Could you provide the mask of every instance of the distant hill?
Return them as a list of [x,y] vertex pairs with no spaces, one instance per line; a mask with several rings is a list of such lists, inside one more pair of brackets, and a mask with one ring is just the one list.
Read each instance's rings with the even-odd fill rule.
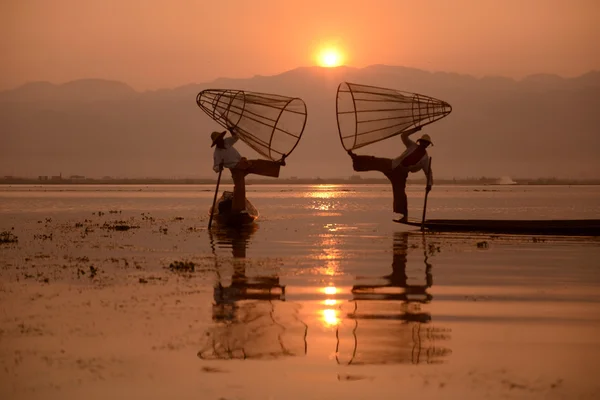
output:
[[[476,77],[444,72],[431,72],[396,66],[376,65],[360,69],[345,67],[330,69],[315,67],[299,68],[274,76],[258,76],[248,79],[219,79],[212,82],[138,93],[125,83],[95,79],[80,80],[57,85],[46,82],[29,83],[16,89],[0,92],[0,175],[24,176],[67,175],[130,177],[189,178],[213,177],[209,133],[219,127],[195,105],[197,92],[207,88],[232,88],[283,94],[304,98],[308,108],[308,121],[303,138],[282,171],[282,177],[346,177],[353,174],[350,160],[340,144],[335,117],[335,101],[337,86],[344,81],[380,86],[421,93],[445,100],[453,106],[453,112],[446,118],[426,127],[423,131],[431,135],[435,144],[430,153],[433,157],[433,170],[439,178],[493,176],[579,178],[600,178],[600,72],[594,71],[575,78],[564,78],[553,75],[533,75],[519,81],[503,77]],[[399,137],[361,149],[357,153],[392,157],[402,152],[402,144]],[[239,150],[249,158],[257,156],[253,150],[241,145]],[[363,177],[377,177],[374,172]]]
[[129,99],[141,95],[129,86],[121,82],[98,79],[84,79],[68,82],[60,85],[56,85],[48,82],[31,82],[12,90],[0,92],[0,101],[11,102],[60,102],[71,103],[78,102],[87,103],[101,101],[115,101]]

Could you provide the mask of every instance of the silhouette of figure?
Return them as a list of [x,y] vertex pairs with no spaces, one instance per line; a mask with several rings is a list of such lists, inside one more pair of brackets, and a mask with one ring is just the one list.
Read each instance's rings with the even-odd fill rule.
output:
[[[425,267],[424,272],[425,280],[424,284],[409,283],[415,278],[408,275],[407,269],[409,241],[420,236],[407,232],[397,232],[394,236],[392,270],[391,274],[381,277],[385,283],[381,284],[355,284],[352,288],[354,310],[346,316],[354,322],[350,335],[339,330],[343,328],[338,326],[336,356],[337,363],[358,364],[370,364],[439,362],[451,352],[448,348],[437,347],[434,341],[448,339],[448,335],[442,330],[426,326],[433,320],[430,314],[421,310],[421,305],[430,303],[434,297],[427,290],[433,285],[432,266],[428,261],[427,248],[423,235],[424,261]],[[354,344],[351,352],[345,352],[341,350],[348,341]]]
[[222,167],[229,168],[231,173],[234,185],[233,196],[231,207],[233,212],[240,212],[245,211],[246,205],[245,182],[245,176],[249,174],[255,174],[272,177],[278,177],[281,166],[285,165],[284,157],[280,162],[259,159],[249,160],[241,156],[239,152],[235,149],[234,145],[239,139],[234,128],[230,128],[230,137],[224,138],[227,131],[217,132],[212,132],[211,137],[212,143],[211,147],[216,146],[214,152],[214,161],[213,170],[218,173]]
[[427,179],[427,184],[426,191],[429,192],[433,184],[433,176],[429,161],[429,157],[426,150],[432,143],[430,136],[425,134],[415,142],[411,140],[409,136],[422,129],[419,127],[401,133],[401,137],[406,149],[399,157],[393,159],[370,156],[357,155],[350,151],[347,152],[352,157],[354,171],[378,171],[383,173],[390,181],[392,185],[393,197],[393,209],[394,213],[402,214],[402,218],[393,220],[397,222],[406,222],[408,218],[408,208],[406,192],[406,181],[409,173],[413,173],[423,170]]
[[233,270],[231,276],[231,283],[227,286],[223,284],[220,273],[221,267],[215,253],[215,263],[218,278],[213,290],[214,303],[212,316],[215,325],[205,333],[206,344],[197,354],[201,359],[255,359],[306,354],[306,335],[307,327],[298,318],[298,311],[293,304],[285,305],[285,286],[280,284],[279,276],[264,276],[248,277],[246,271],[246,251],[250,238],[257,229],[257,225],[251,225],[246,229],[219,229],[209,233],[213,247],[216,253],[216,246],[231,246],[233,257]]

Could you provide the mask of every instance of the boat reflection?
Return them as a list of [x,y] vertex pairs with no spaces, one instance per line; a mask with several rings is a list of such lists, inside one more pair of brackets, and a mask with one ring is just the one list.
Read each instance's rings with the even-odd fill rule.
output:
[[208,231],[211,246],[214,256],[216,257],[217,248],[231,249],[234,258],[246,258],[246,251],[252,237],[258,229],[258,224],[249,224],[244,226],[235,228],[236,227],[218,226],[213,229]]
[[[338,325],[336,332],[336,359],[339,364],[346,364],[439,363],[452,352],[447,348],[437,344],[449,338],[449,330],[437,328],[432,325],[432,318],[429,312],[422,310],[422,306],[431,302],[433,297],[427,290],[433,285],[432,266],[427,255],[428,249],[425,235],[398,232],[394,235],[393,250],[392,273],[383,277],[375,278],[376,282],[355,284],[351,289],[354,309],[345,315],[342,324]],[[409,246],[413,248],[423,246],[424,266],[418,267],[408,263],[408,254]]]
[[[248,229],[238,230],[226,229],[215,230],[209,233],[215,258],[215,269],[217,273],[217,280],[213,289],[213,299],[212,314],[213,326],[204,333],[205,344],[197,354],[200,359],[255,359],[276,358],[284,356],[306,355],[307,348],[306,339],[307,327],[298,317],[298,305],[291,303],[285,303],[285,286],[281,284],[277,274],[266,276],[248,276],[247,271],[253,267],[245,258],[248,245],[251,237],[257,229],[257,225],[251,225]],[[218,258],[216,252],[216,248],[232,248],[233,259],[225,260]],[[229,270],[231,275],[228,284],[225,277]]]

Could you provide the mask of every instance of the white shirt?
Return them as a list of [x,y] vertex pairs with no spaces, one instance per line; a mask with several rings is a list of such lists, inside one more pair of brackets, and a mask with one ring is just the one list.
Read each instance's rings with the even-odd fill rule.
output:
[[213,169],[215,172],[219,172],[219,167],[222,161],[224,167],[229,168],[234,168],[238,163],[242,157],[238,151],[232,146],[238,139],[237,134],[232,136],[224,139],[224,149],[216,147],[214,151],[214,162]]
[[[429,157],[427,153],[417,162],[413,165],[406,167],[412,173],[420,171],[418,170],[423,170],[427,178],[427,184],[432,187],[433,183],[433,179],[432,172],[429,166]],[[407,149],[398,157],[392,160],[392,168],[397,168],[395,167],[401,166],[402,161],[410,154],[418,148],[418,144],[413,141],[406,135],[401,135],[402,139]]]

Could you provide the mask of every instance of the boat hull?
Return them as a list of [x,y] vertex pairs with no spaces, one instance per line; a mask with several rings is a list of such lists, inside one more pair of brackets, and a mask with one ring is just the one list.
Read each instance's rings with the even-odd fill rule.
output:
[[[432,219],[426,220],[423,225],[426,230],[433,231],[474,232],[496,233],[503,234],[526,234],[549,235],[586,236],[600,236],[600,220],[595,219],[579,220],[483,220],[467,219],[463,220],[441,219]],[[421,221],[407,221],[402,223],[412,226],[421,227]]]
[[255,216],[242,213],[228,213],[230,214],[218,215],[214,216],[215,222],[220,225],[235,226],[239,226],[252,224],[258,218]]
[[[243,212],[235,212],[231,211],[231,202],[233,194],[232,192],[225,191],[217,201],[214,208],[213,219],[218,225],[227,226],[240,226],[253,224],[259,216],[259,212],[250,201],[246,198],[246,210]],[[211,213],[210,207],[207,213]]]

